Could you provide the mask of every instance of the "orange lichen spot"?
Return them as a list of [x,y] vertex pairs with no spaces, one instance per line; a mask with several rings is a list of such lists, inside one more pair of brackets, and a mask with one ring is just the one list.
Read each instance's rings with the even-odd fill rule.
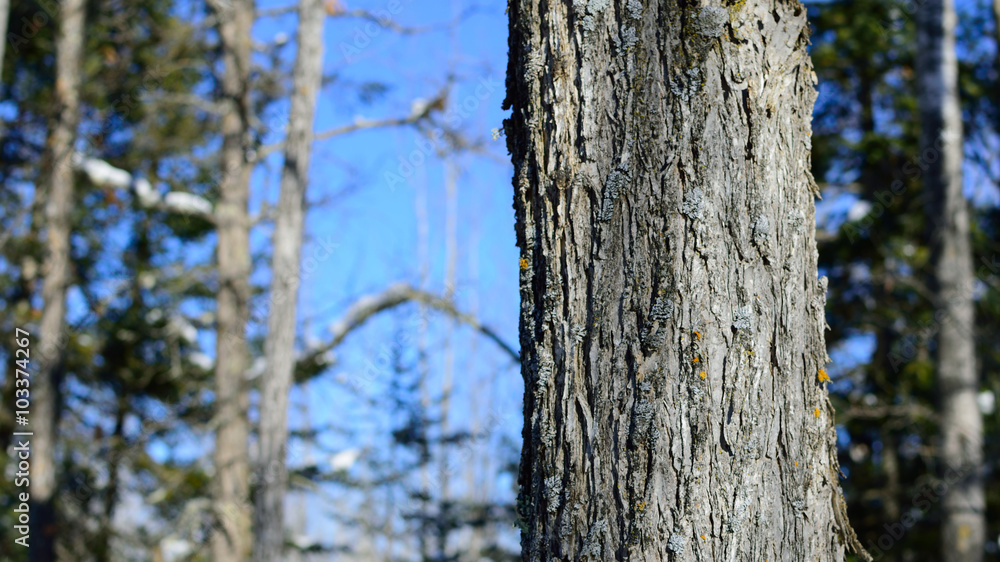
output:
[[819,368],[817,379],[818,377],[819,382],[826,382],[831,380],[829,376],[825,370],[821,368],[820,370]]
[[700,340],[701,338],[701,334],[697,331],[695,331],[693,332],[697,339]]
[[700,360],[700,358],[698,357],[694,357],[693,362],[694,363],[698,363]]
[[530,264],[528,259],[526,258],[521,258],[519,262],[520,268],[521,270],[525,270],[529,268]]
[[700,535],[701,539],[703,540],[707,540],[707,537],[704,535]]
[[815,417],[819,418],[821,414],[820,409],[816,408],[814,411],[814,413]]
[[798,464],[796,460],[794,463],[794,467],[795,465],[797,468]]
[[704,371],[702,371],[699,375],[701,379],[706,379],[707,375],[708,374]]

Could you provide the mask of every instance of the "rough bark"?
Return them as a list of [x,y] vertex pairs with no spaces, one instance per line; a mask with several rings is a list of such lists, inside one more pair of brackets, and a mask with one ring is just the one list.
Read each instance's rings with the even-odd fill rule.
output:
[[963,131],[958,89],[958,67],[955,48],[956,17],[953,0],[928,0],[921,5],[918,15],[918,51],[917,68],[921,132],[921,151],[928,166],[923,179],[931,237],[930,243],[934,277],[935,319],[938,326],[935,358],[940,399],[941,451],[941,475],[948,486],[942,502],[942,559],[946,562],[978,562],[982,560],[985,537],[982,421],[976,398],[978,383],[975,360],[973,284],[973,272],[967,203],[962,189]]
[[511,1],[506,135],[513,160],[517,241],[521,251],[521,342],[525,421],[518,508],[524,560],[838,561],[859,545],[847,521],[838,477],[832,409],[825,390],[825,278],[817,279],[814,208],[815,183],[810,174],[810,122],[816,82],[807,53],[806,9],[797,1],[702,2],[701,7],[672,0],[563,2]]
[[254,561],[269,562],[281,559],[284,544],[283,509],[287,475],[286,461],[288,396],[295,366],[295,338],[301,250],[303,231],[305,192],[307,188],[315,107],[322,76],[324,7],[322,0],[302,0],[299,5],[298,49],[293,75],[292,94],[279,201],[273,237],[272,284],[265,351],[267,370],[261,386],[259,435],[261,450],[254,518]]
[[215,208],[218,241],[217,254],[218,273],[216,366],[215,370],[216,408],[214,424],[216,428],[214,489],[216,514],[219,532],[212,535],[213,560],[220,562],[246,561],[251,551],[249,495],[248,422],[248,389],[245,375],[248,359],[246,328],[249,312],[251,260],[249,250],[249,228],[248,203],[251,166],[247,159],[250,123],[249,83],[252,45],[250,33],[255,9],[253,0],[214,0],[210,3],[217,16],[224,68],[221,80],[222,104],[225,109],[221,122],[222,146],[222,166],[218,201]]
[[81,71],[84,40],[85,0],[66,0],[60,4],[59,27],[56,42],[56,76],[55,97],[58,109],[47,140],[45,161],[48,165],[49,180],[45,196],[46,252],[42,290],[43,307],[39,331],[40,354],[38,358],[39,371],[32,382],[32,459],[30,488],[32,525],[29,557],[34,562],[48,562],[55,559],[55,545],[58,534],[55,500],[57,481],[55,451],[58,434],[59,384],[64,356],[66,333],[66,292],[71,279],[71,218],[74,202],[74,180],[71,156],[79,118]]

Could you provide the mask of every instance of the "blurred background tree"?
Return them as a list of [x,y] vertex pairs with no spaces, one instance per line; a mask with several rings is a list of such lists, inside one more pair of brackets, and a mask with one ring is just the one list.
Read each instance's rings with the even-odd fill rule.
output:
[[[814,32],[812,53],[821,82],[814,123],[814,176],[825,184],[819,213],[821,273],[831,277],[828,316],[835,394],[850,519],[866,547],[884,560],[923,560],[940,550],[941,501],[917,498],[936,483],[940,466],[938,430],[938,395],[933,358],[936,330],[932,290],[928,281],[933,277],[922,176],[933,154],[922,155],[917,145],[920,133],[915,76],[917,3],[876,0],[869,1],[809,3]],[[997,47],[984,40],[995,23],[987,2],[959,2],[957,35],[963,122],[965,129],[965,191],[972,207],[978,366],[980,375],[979,404],[985,423],[988,521],[986,551],[996,558],[999,529],[995,515],[1000,491],[995,475],[998,420],[994,404],[998,386],[995,333],[1000,272],[996,243],[998,110]],[[911,527],[898,524],[906,517],[916,522]]]

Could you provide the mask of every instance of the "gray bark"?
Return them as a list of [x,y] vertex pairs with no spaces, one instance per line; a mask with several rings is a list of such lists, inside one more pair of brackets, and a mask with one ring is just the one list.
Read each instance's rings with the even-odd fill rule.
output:
[[322,76],[324,7],[322,0],[301,0],[299,7],[298,51],[293,73],[292,94],[279,201],[273,237],[272,280],[267,336],[265,346],[267,370],[261,386],[260,409],[260,465],[258,469],[258,488],[254,517],[254,560],[261,562],[281,560],[284,542],[283,509],[287,475],[286,461],[288,396],[295,366],[295,342],[297,303],[306,187],[307,189],[315,107]]
[[250,35],[255,9],[253,0],[214,0],[210,3],[218,18],[224,68],[221,84],[224,112],[221,122],[223,168],[219,188],[219,198],[215,208],[218,240],[217,254],[218,274],[216,366],[215,370],[216,408],[214,424],[216,428],[214,490],[219,532],[212,535],[213,560],[220,562],[246,561],[251,551],[249,495],[248,422],[248,389],[245,375],[248,359],[246,328],[249,312],[251,262],[249,248],[250,220],[248,214],[249,180],[252,167],[247,158],[250,122],[249,80],[252,48]]
[[825,278],[817,279],[814,207],[816,188],[810,173],[810,121],[815,95],[805,8],[797,1],[683,4],[671,0],[566,2],[511,1],[507,102],[513,112],[505,127],[513,163],[517,238],[521,253],[521,342],[525,421],[518,506],[524,560],[837,561],[860,547],[848,523],[838,479],[833,410],[825,389]]
[[49,562],[55,559],[55,545],[58,534],[55,501],[57,483],[55,451],[58,433],[59,410],[59,384],[64,356],[66,333],[66,292],[71,279],[71,216],[74,206],[74,179],[71,161],[73,145],[79,120],[80,104],[79,94],[84,40],[85,0],[66,0],[60,4],[59,27],[56,42],[56,76],[55,97],[58,109],[47,140],[45,160],[50,171],[45,203],[46,251],[42,289],[43,308],[39,331],[40,354],[38,358],[39,371],[32,382],[31,397],[32,448],[30,494],[32,500],[30,558],[34,562]]
[[976,370],[974,335],[973,272],[968,210],[962,187],[963,131],[958,89],[958,67],[955,49],[956,17],[953,0],[928,0],[921,5],[918,15],[918,50],[917,69],[921,131],[921,151],[928,166],[924,179],[931,236],[930,240],[934,279],[935,317],[938,327],[935,358],[940,399],[941,451],[941,474],[948,486],[942,502],[942,559],[946,562],[977,562],[982,561],[985,537],[982,421],[977,403],[978,379]]

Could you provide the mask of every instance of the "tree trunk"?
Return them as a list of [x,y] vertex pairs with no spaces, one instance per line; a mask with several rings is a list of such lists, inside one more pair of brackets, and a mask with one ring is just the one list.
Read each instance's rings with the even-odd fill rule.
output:
[[1000,0],[993,0],[992,5],[994,18],[995,32],[995,38],[997,46],[996,54],[997,64],[997,72],[1000,73]]
[[219,530],[212,537],[213,560],[217,562],[234,562],[246,560],[250,554],[251,543],[250,532],[248,437],[248,388],[245,374],[248,358],[246,327],[249,314],[251,260],[250,262],[248,203],[251,166],[246,157],[249,139],[249,84],[251,57],[251,31],[255,9],[253,0],[214,0],[210,3],[219,20],[218,27],[223,54],[224,72],[221,82],[225,111],[221,120],[222,148],[222,169],[216,213],[218,241],[217,253],[218,269],[216,365],[216,428],[214,489]]
[[322,0],[302,0],[299,5],[298,51],[293,76],[292,95],[279,202],[273,239],[272,283],[265,354],[268,368],[261,387],[260,412],[260,441],[261,451],[254,519],[255,533],[254,561],[269,562],[281,559],[284,544],[283,507],[287,476],[286,462],[288,397],[295,363],[294,347],[305,197],[308,178],[315,106],[322,75],[324,6]]
[[9,0],[0,0],[0,37],[4,40],[0,42],[0,85],[2,85],[2,76],[5,48],[7,41],[7,34],[9,18],[10,6]]
[[45,161],[49,164],[49,186],[45,196],[46,252],[42,290],[43,308],[40,322],[38,372],[32,384],[32,446],[30,496],[32,501],[30,555],[31,562],[48,562],[55,559],[55,545],[58,534],[55,501],[57,485],[55,452],[59,418],[59,383],[63,363],[66,335],[66,292],[71,279],[71,217],[74,206],[74,179],[71,159],[79,116],[79,96],[84,38],[85,0],[66,0],[60,4],[60,21],[56,44],[56,94],[57,112],[47,141]]
[[968,209],[962,186],[963,142],[962,118],[958,93],[958,67],[955,48],[956,17],[953,0],[927,0],[920,7],[918,23],[918,81],[921,124],[921,152],[927,165],[924,183],[931,234],[930,247],[934,271],[935,317],[938,327],[935,358],[939,385],[942,441],[941,475],[947,485],[942,504],[942,559],[946,562],[978,562],[982,560],[985,540],[982,421],[976,399],[978,384],[975,361],[973,275]]
[[110,562],[115,560],[112,545],[115,537],[114,526],[114,517],[119,495],[121,466],[127,449],[124,433],[124,423],[129,411],[129,404],[127,398],[119,395],[117,402],[114,430],[109,442],[107,463],[108,477],[104,492],[103,505],[103,516],[100,521],[100,525],[96,544],[93,555],[98,562]]
[[814,208],[815,184],[810,174],[810,121],[815,95],[805,9],[798,1],[684,4],[671,1],[559,2],[511,1],[507,102],[514,112],[504,126],[515,169],[516,232],[521,254],[521,342],[525,421],[518,506],[524,560],[796,560],[841,561],[847,548],[861,550],[847,519],[839,484],[832,409],[825,390],[825,278],[817,279]]

